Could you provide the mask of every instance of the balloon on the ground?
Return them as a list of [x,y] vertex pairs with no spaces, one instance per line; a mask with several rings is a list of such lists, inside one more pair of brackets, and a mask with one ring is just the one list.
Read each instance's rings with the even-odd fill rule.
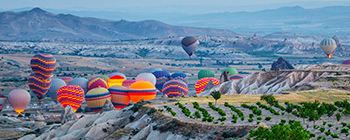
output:
[[149,68],[147,71],[147,73],[152,73],[156,71],[164,71],[160,68],[151,67],[153,68]]
[[113,75],[115,76],[112,76],[109,78],[107,84],[108,82],[108,87],[115,86],[113,85],[117,85],[121,86],[122,84],[126,79],[122,76],[118,75]]
[[47,94],[51,99],[57,103],[58,103],[57,94],[58,90],[62,87],[68,85],[61,79],[52,79],[50,88],[49,89],[47,93]]
[[125,78],[123,79],[127,79],[127,78],[123,73],[117,72],[113,72],[115,73],[112,73],[108,76],[109,78],[115,75],[119,75],[123,77]]
[[96,76],[99,77],[105,80],[106,81],[108,81],[109,77],[107,76]]
[[206,86],[210,81],[211,79],[215,86],[216,86],[220,84],[220,81],[218,79],[211,77],[206,77],[204,78],[203,78],[197,81],[197,82],[195,86],[196,94],[200,94],[198,93],[203,92]]
[[63,79],[61,80],[65,81],[66,84],[70,84],[70,82],[74,79],[71,77],[62,77],[59,79]]
[[125,80],[124,82],[123,80],[122,86],[127,87],[127,88],[132,84],[136,82],[136,80]]
[[8,95],[8,101],[9,103],[16,112],[20,115],[26,108],[29,104],[31,99],[30,95],[26,90],[20,89],[14,89],[16,90],[12,90]]
[[200,70],[198,73],[198,79],[201,79],[207,77],[215,77],[215,73],[211,70],[205,69],[204,70]]
[[87,93],[88,91],[88,82],[89,82],[86,78],[80,77],[79,78],[75,78],[71,81],[69,85],[76,85],[80,87],[84,90],[84,93]]
[[36,74],[32,73],[29,77],[28,79],[28,83],[29,87],[33,93],[34,93],[38,100],[38,103],[41,104],[44,99],[44,98],[50,87],[51,83],[51,78],[44,80],[38,77]]
[[96,88],[106,88],[106,89],[108,88],[107,83],[105,80],[99,77],[95,77],[91,79],[90,79],[88,83],[88,90],[90,90]]
[[331,38],[327,39],[323,39],[320,43],[321,48],[327,55],[329,59],[331,58],[335,51],[337,46],[336,42]]
[[245,77],[244,75],[236,74],[232,75],[228,78],[232,81],[233,80],[237,80],[241,79]]
[[238,74],[238,71],[236,69],[232,68],[227,68],[223,70],[222,73],[224,73],[224,71],[228,71],[229,72],[229,76],[236,74]]
[[84,91],[80,86],[76,85],[67,85],[62,87],[58,90],[57,95],[58,101],[64,108],[69,105],[70,106],[72,107],[74,112],[80,107],[84,99]]
[[106,88],[95,88],[90,90],[89,90],[85,96],[86,103],[91,110],[96,113],[100,113],[102,111],[102,107],[103,107],[107,99],[111,100],[111,96],[109,92]]
[[156,95],[156,90],[155,86],[151,83],[147,81],[138,81],[134,83],[129,87],[129,96],[133,103],[136,103],[143,99],[144,101],[154,99]]
[[170,80],[180,80],[187,84],[188,82],[188,76],[184,73],[173,73],[170,78]]
[[167,95],[169,97],[178,97],[183,96],[181,95],[187,96],[188,92],[188,88],[187,84],[180,80],[171,80],[167,82],[163,85],[163,94]]
[[108,90],[111,96],[111,101],[115,108],[116,109],[118,110],[124,108],[129,104],[130,100],[130,98],[128,94],[129,90],[127,87],[115,85],[115,86],[110,87]]
[[7,101],[6,96],[0,93],[0,113],[6,105]]
[[156,78],[156,83],[155,87],[161,92],[162,92],[162,90],[164,83],[165,83],[170,80],[170,74],[166,71],[156,71],[152,73]]
[[198,47],[199,46],[199,42],[197,38],[192,36],[186,36],[186,37],[182,39],[181,43],[183,48],[185,51],[189,56],[190,57],[192,56]]
[[350,59],[344,61],[343,60],[342,65],[350,65]]
[[136,78],[136,81],[147,81],[153,84],[154,85],[155,85],[157,81],[155,76],[151,73],[143,73],[139,74]]
[[38,77],[42,79],[46,79],[50,78],[51,75],[54,71],[56,67],[56,60],[53,55],[49,54],[44,54],[40,53],[35,55],[34,55],[30,63],[32,70]]

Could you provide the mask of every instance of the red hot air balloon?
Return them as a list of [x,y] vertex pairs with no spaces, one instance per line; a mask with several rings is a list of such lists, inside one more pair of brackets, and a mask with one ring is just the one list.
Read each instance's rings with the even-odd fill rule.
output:
[[50,78],[51,75],[54,71],[56,67],[56,59],[52,56],[54,55],[48,54],[44,54],[41,53],[34,55],[30,63],[32,70],[36,76],[37,74],[37,76],[42,79],[46,79]]

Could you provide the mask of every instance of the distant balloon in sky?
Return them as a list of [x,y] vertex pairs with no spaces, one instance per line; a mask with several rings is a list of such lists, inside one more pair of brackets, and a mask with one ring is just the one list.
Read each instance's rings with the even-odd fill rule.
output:
[[0,113],[5,106],[6,106],[6,102],[7,102],[6,96],[0,93]]
[[327,39],[323,39],[320,44],[321,48],[327,55],[329,59],[331,58],[336,49],[337,45],[335,41],[331,38]]
[[109,78],[108,76],[96,76],[102,78],[103,79],[107,82]]
[[238,74],[238,71],[236,69],[232,68],[227,68],[223,70],[222,73],[224,73],[224,71],[228,71],[229,72],[229,76],[236,74]]
[[136,82],[136,80],[125,80],[122,84],[122,86],[127,87],[127,88],[132,84]]
[[233,80],[238,80],[244,78],[244,75],[236,74],[232,75],[228,78],[232,81]]
[[42,79],[46,79],[50,78],[51,75],[54,71],[56,67],[56,60],[53,55],[49,54],[44,54],[40,53],[35,55],[34,55],[30,63],[32,70],[38,77]]
[[185,51],[189,56],[190,57],[192,56],[198,47],[199,46],[199,42],[197,38],[192,36],[186,36],[186,37],[182,39],[181,43],[183,48]]
[[8,101],[9,103],[16,112],[20,115],[26,108],[29,104],[31,99],[30,95],[26,90],[20,89],[14,89],[16,90],[12,90],[8,95]]

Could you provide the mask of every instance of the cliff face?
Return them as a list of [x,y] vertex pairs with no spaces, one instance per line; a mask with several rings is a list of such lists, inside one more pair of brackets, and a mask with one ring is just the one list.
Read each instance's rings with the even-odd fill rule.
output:
[[294,69],[294,67],[287,61],[281,57],[277,60],[278,61],[273,62],[271,69],[272,70],[276,70],[280,69],[278,70],[287,69]]

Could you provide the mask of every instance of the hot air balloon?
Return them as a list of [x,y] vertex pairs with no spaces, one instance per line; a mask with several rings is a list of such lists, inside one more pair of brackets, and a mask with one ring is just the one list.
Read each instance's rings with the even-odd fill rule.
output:
[[129,96],[133,103],[136,103],[143,99],[144,101],[154,99],[156,95],[156,89],[153,83],[151,83],[147,81],[138,81],[134,83],[129,87]]
[[102,107],[103,107],[107,99],[111,100],[111,96],[109,92],[106,88],[94,88],[87,92],[86,96],[85,97],[86,103],[91,110],[96,113],[100,113],[102,111]]
[[48,54],[44,54],[41,53],[34,55],[30,63],[32,70],[36,76],[37,74],[37,76],[42,79],[46,79],[50,78],[51,75],[54,71],[56,67],[56,59],[52,56],[54,55]]
[[127,79],[127,78],[123,73],[117,72],[113,72],[115,73],[112,73],[108,76],[109,78],[115,75],[119,75],[123,77],[125,78],[123,79]]
[[65,81],[66,84],[70,84],[70,82],[74,79],[71,77],[62,77],[59,79],[63,79],[61,80]]
[[156,78],[156,82],[157,81],[155,86],[161,93],[164,83],[165,83],[170,80],[170,74],[166,71],[156,71],[152,73]]
[[16,112],[20,115],[26,108],[29,104],[31,99],[30,95],[26,90],[20,89],[14,89],[16,90],[12,90],[8,95],[8,101],[9,103]]
[[96,76],[103,79],[107,82],[109,78],[108,76]]
[[342,65],[350,65],[350,60],[346,60],[342,62]]
[[110,87],[116,85],[120,85],[120,87],[125,80],[125,78],[119,75],[115,75],[109,78],[107,84],[108,82],[108,87]]
[[124,82],[123,80],[122,86],[127,87],[127,88],[132,84],[136,82],[136,80],[125,80]]
[[156,71],[164,71],[160,68],[156,68],[152,67],[151,69],[150,67],[147,71],[147,73],[152,73]]
[[57,93],[58,102],[65,108],[67,105],[71,106],[74,112],[80,107],[84,99],[84,91],[80,86],[76,85],[67,85],[60,88]]
[[64,80],[60,79],[52,79],[50,88],[49,89],[47,93],[47,94],[51,99],[57,103],[58,103],[57,94],[58,90],[62,87],[67,85]]
[[148,81],[154,85],[155,85],[157,81],[155,76],[151,73],[143,73],[139,74],[136,78],[136,81]]
[[50,87],[51,83],[51,78],[44,80],[38,77],[36,74],[32,73],[29,77],[28,79],[28,83],[29,87],[31,90],[35,95],[38,99],[38,103],[41,104],[44,99],[44,98]]
[[236,69],[232,68],[227,68],[223,70],[222,73],[224,73],[224,71],[228,71],[229,72],[229,76],[236,74],[238,74],[238,71]]
[[337,45],[335,41],[331,38],[327,39],[323,39],[320,44],[321,48],[327,55],[329,59],[331,58],[336,49]]
[[190,57],[192,56],[198,47],[199,46],[199,42],[196,37],[190,36],[186,36],[188,37],[183,38],[181,42],[183,48],[189,56]]
[[6,105],[7,100],[5,95],[4,95],[0,93],[0,113]]
[[244,75],[236,74],[232,75],[228,78],[232,81],[233,80],[237,80],[241,79],[245,77]]
[[83,89],[85,94],[86,93],[88,92],[88,82],[89,82],[86,78],[80,77],[79,78],[75,78],[71,81],[69,85],[77,85]]
[[215,77],[215,73],[211,70],[206,69],[204,70],[200,70],[198,73],[198,79],[201,79],[207,77]]
[[167,82],[163,85],[163,94],[167,95],[169,97],[180,97],[182,95],[187,96],[188,92],[188,89],[187,84],[180,80],[171,80]]
[[184,73],[174,73],[170,76],[170,80],[180,80],[186,83],[187,85],[188,81],[188,76]]
[[90,81],[88,83],[88,90],[90,90],[96,88],[100,88],[100,87],[108,89],[106,88],[108,88],[107,83],[105,80],[99,77],[97,77],[90,79]]
[[220,84],[220,81],[218,79],[211,77],[204,77],[206,78],[201,78],[203,79],[198,80],[195,86],[196,94],[200,94],[198,93],[203,92],[206,86],[209,82],[211,79],[215,86],[216,86]]
[[110,93],[111,97],[111,101],[113,104],[115,108],[116,109],[118,110],[124,108],[129,104],[130,100],[130,98],[128,94],[129,90],[127,87],[115,85],[115,86],[110,87],[108,90]]

